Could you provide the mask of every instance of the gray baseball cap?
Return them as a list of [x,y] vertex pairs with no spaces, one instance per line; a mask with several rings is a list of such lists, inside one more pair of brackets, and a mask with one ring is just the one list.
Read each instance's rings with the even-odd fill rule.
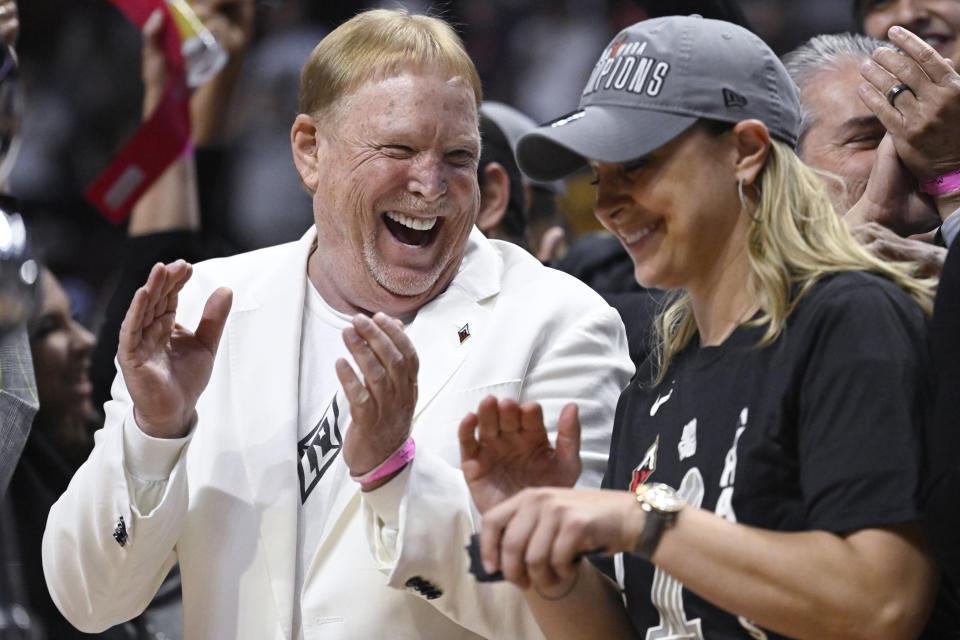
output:
[[641,21],[620,32],[603,51],[582,93],[579,109],[525,134],[518,143],[516,154],[521,170],[537,180],[553,180],[581,169],[588,159],[616,163],[638,158],[664,145],[702,118],[734,123],[748,118],[761,120],[774,136],[795,147],[800,123],[799,92],[776,55],[758,36],[735,24],[694,15],[662,17]]

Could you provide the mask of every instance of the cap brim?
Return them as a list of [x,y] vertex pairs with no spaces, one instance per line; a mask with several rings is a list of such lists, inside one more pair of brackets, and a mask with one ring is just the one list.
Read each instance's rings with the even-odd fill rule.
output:
[[562,178],[582,168],[590,160],[617,163],[638,158],[662,146],[693,125],[699,118],[660,111],[615,106],[591,105],[578,112],[542,126],[522,136],[517,144],[516,157],[521,170],[535,180],[547,181]]

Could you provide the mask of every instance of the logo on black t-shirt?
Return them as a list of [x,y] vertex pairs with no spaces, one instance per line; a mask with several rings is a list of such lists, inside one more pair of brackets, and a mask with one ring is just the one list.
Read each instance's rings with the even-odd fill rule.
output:
[[630,490],[635,492],[638,487],[646,482],[656,469],[659,443],[659,433],[655,439],[654,443],[649,447],[639,465],[633,470],[631,479]]

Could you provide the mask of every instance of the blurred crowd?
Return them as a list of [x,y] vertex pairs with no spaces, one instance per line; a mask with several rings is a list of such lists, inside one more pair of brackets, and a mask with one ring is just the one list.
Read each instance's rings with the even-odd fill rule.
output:
[[[104,284],[113,272],[124,231],[108,222],[82,198],[84,190],[140,125],[141,85],[139,78],[140,33],[106,0],[31,0],[20,7],[21,34],[19,45],[27,103],[20,153],[10,183],[10,191],[23,201],[29,226],[38,228],[43,257],[59,275],[76,303],[76,312],[87,326],[96,327],[103,317]],[[297,237],[309,220],[309,201],[298,185],[285,140],[295,109],[301,63],[318,40],[333,27],[360,10],[379,5],[375,2],[314,2],[307,0],[264,0],[256,4],[255,29],[230,107],[220,116],[226,120],[216,175],[206,180],[216,200],[204,209],[205,229],[235,251],[265,246]],[[578,92],[588,74],[592,55],[618,30],[651,14],[699,11],[707,16],[725,9],[723,1],[641,2],[634,0],[572,0],[544,3],[521,0],[463,0],[448,2],[387,2],[381,6],[407,6],[413,11],[440,14],[457,27],[480,73],[486,98],[511,104],[541,123],[575,108]],[[777,0],[741,2],[743,18],[781,54],[813,34],[846,30],[853,23],[848,3],[819,0],[802,4]],[[591,212],[592,195],[586,185],[575,181],[563,201],[569,230],[574,234],[600,229]],[[103,247],[103,251],[78,251],[89,246]]]

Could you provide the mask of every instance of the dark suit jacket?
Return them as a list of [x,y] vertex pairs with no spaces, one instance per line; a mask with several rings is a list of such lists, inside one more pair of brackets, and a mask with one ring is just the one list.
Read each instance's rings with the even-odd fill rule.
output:
[[960,546],[957,542],[957,534],[960,529],[960,241],[952,243],[944,265],[937,293],[931,335],[932,357],[937,374],[936,395],[934,415],[927,432],[928,467],[927,522],[930,539],[945,575],[956,585],[960,583]]

